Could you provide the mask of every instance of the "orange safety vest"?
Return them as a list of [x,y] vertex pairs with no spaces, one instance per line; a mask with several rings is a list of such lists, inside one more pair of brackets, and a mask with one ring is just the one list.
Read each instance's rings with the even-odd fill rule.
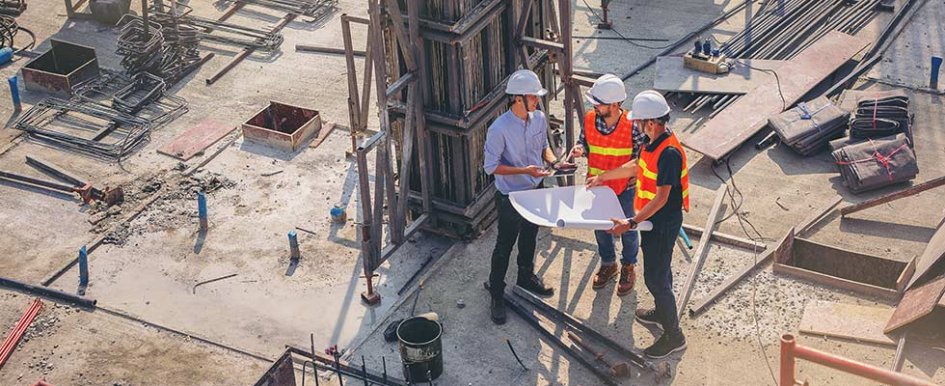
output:
[[[608,135],[604,135],[597,130],[596,121],[596,112],[592,110],[586,114],[584,121],[585,138],[588,149],[588,176],[597,176],[605,172],[620,167],[632,159],[633,145],[632,123],[626,119],[626,112],[622,113],[614,131]],[[604,181],[605,185],[610,187],[618,195],[626,190],[629,179],[618,179],[614,180]]]
[[688,165],[685,151],[675,135],[671,132],[668,137],[663,140],[658,147],[651,152],[646,150],[643,146],[638,162],[637,179],[637,193],[634,200],[634,207],[637,212],[641,211],[645,205],[655,198],[657,190],[658,161],[661,154],[667,147],[674,147],[680,152],[682,157],[681,183],[682,192],[683,208],[687,213],[690,207],[689,201]]

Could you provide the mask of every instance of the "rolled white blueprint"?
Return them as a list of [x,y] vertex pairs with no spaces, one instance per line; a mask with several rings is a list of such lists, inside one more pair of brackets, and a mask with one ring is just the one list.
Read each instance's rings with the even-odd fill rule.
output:
[[[562,219],[557,219],[556,226],[560,228],[588,229],[599,230],[608,230],[614,227],[613,221],[608,220],[589,220],[585,219],[571,220]],[[644,221],[637,224],[637,227],[631,230],[646,231],[652,230],[653,226],[650,221]]]

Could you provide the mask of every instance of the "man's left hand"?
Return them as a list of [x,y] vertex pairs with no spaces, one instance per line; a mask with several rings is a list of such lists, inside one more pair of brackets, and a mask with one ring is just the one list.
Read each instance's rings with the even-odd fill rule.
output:
[[606,233],[617,236],[621,235],[632,229],[632,225],[629,219],[622,219],[612,218],[611,220],[615,225]]

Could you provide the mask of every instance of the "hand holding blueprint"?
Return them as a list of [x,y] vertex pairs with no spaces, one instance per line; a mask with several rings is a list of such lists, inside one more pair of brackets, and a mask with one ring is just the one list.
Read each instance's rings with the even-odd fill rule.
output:
[[[623,218],[623,211],[615,194],[609,187],[604,186],[587,189],[584,185],[512,192],[509,196],[512,204],[516,211],[528,221],[539,226],[602,230],[609,230],[614,225],[610,218]],[[652,228],[652,223],[644,222],[639,224],[636,230],[648,230]]]

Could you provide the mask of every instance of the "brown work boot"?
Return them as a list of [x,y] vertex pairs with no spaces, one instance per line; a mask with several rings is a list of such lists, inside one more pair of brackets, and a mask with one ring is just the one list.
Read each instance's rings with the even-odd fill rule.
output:
[[619,272],[617,264],[612,264],[608,265],[602,265],[595,276],[592,284],[592,288],[596,290],[600,289],[606,286],[610,281],[616,277]]
[[635,276],[634,265],[630,264],[622,264],[618,286],[617,293],[618,296],[623,296],[632,292],[634,287],[636,278]]

